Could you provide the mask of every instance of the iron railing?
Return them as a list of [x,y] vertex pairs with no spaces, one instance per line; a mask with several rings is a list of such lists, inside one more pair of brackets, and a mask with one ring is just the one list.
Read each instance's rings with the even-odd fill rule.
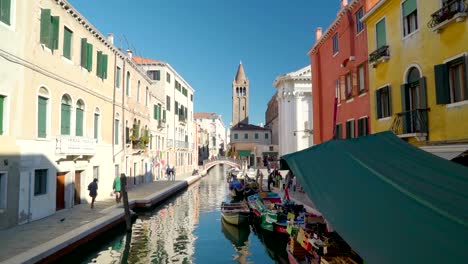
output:
[[203,166],[207,166],[205,165],[207,164],[218,161],[227,161],[240,165],[242,165],[242,160],[232,158],[223,156],[218,156],[220,157],[214,157],[211,159],[209,159],[203,160]]
[[176,148],[183,149],[188,149],[189,143],[185,141],[176,140],[175,142],[176,144]]
[[166,142],[166,147],[168,148],[172,148],[174,144],[173,145],[173,140],[171,139],[167,139]]
[[452,19],[456,14],[461,13],[465,13],[468,11],[468,7],[467,0],[452,0],[443,4],[443,7],[431,15],[431,19],[428,23],[428,28],[433,28],[439,25],[445,21]]
[[387,45],[383,46],[382,46],[370,54],[369,55],[369,63],[372,64],[378,62],[378,60],[384,57],[389,57],[390,55],[389,50],[389,46]]
[[416,109],[408,111],[397,113],[395,118],[392,123],[391,130],[397,135],[409,134],[414,133],[428,133],[428,109]]

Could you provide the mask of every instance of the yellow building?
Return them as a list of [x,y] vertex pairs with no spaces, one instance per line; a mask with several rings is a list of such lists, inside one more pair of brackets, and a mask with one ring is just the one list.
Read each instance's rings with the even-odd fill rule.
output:
[[368,26],[368,42],[370,70],[369,75],[369,85],[371,93],[371,122],[373,132],[391,130],[401,138],[428,151],[447,159],[467,164],[468,134],[468,24],[466,17],[468,8],[465,0],[380,0],[362,19]]

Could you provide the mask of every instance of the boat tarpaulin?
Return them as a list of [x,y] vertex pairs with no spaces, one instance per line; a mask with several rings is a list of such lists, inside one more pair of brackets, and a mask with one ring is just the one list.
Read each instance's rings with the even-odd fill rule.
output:
[[388,131],[354,139],[342,140],[332,140],[282,157],[283,168],[290,169],[298,178],[306,192],[333,227],[367,263],[454,263],[465,262],[468,256],[468,168],[426,152],[403,141]]

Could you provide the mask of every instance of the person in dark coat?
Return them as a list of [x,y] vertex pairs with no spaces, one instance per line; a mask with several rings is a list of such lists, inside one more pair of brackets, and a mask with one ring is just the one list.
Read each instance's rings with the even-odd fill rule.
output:
[[88,186],[89,194],[91,198],[92,196],[91,206],[92,210],[94,208],[94,204],[97,194],[98,185],[97,184],[98,180],[96,177]]

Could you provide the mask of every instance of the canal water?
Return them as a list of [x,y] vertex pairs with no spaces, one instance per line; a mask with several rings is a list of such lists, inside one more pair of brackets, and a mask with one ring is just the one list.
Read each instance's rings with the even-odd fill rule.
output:
[[139,214],[131,234],[121,233],[106,241],[90,255],[83,257],[82,263],[202,263],[288,263],[285,248],[285,241],[275,238],[273,233],[262,232],[260,228],[253,226],[248,226],[241,228],[227,224],[221,219],[220,210],[221,202],[229,200],[226,178],[226,167],[216,166],[200,181],[150,212]]

